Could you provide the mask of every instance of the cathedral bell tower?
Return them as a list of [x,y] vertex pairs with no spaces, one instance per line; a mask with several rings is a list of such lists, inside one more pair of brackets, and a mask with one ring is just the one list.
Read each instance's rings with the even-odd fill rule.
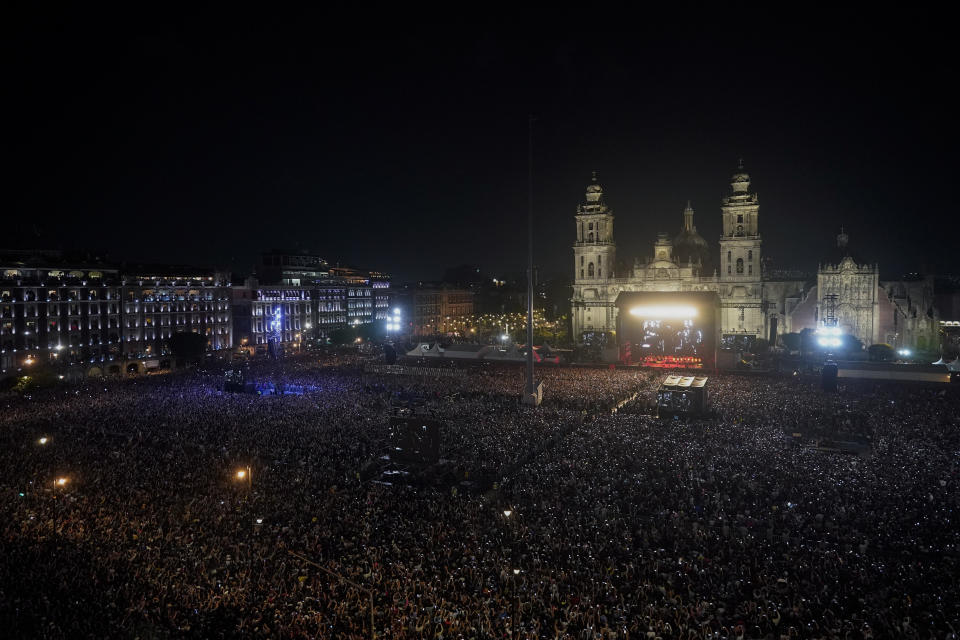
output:
[[722,211],[722,235],[720,241],[720,281],[759,281],[761,277],[761,238],[758,225],[758,215],[759,205],[757,195],[749,191],[750,177],[744,170],[742,160],[731,180],[731,194],[723,199],[721,207]]
[[616,296],[614,265],[616,252],[614,237],[614,218],[612,210],[605,204],[601,187],[594,172],[592,182],[587,186],[585,202],[577,207],[575,218],[576,230],[576,240],[574,244],[574,269],[572,307],[572,327],[578,342],[584,334],[601,335],[615,330],[616,318],[613,300]]
[[576,231],[574,277],[575,282],[593,282],[612,279],[614,275],[614,263],[616,250],[613,233],[614,216],[612,210],[604,203],[602,187],[597,183],[596,172],[594,172],[592,181],[586,190],[586,202],[578,206],[576,216]]

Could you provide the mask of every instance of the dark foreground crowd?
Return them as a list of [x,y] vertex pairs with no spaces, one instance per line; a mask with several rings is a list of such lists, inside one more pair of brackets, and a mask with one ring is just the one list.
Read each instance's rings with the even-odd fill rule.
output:
[[[534,411],[517,403],[523,372],[510,369],[439,378],[364,374],[355,361],[300,361],[256,367],[253,374],[311,388],[306,395],[261,397],[220,392],[222,376],[198,372],[0,396],[0,633],[10,638],[370,638],[370,591],[377,638],[569,638],[573,640],[671,638],[956,638],[960,627],[960,494],[958,484],[960,394],[954,389],[890,385],[845,385],[837,394],[824,394],[812,381],[723,375],[710,379],[716,414],[700,420],[660,420],[646,411],[659,378],[634,371],[544,369],[546,402]],[[441,453],[465,467],[500,474],[497,489],[484,493],[362,482],[358,470],[388,447],[388,411],[398,394],[417,397],[447,424]],[[788,434],[823,430],[839,425],[871,446],[867,455],[821,453]],[[334,573],[320,571],[292,551]]]

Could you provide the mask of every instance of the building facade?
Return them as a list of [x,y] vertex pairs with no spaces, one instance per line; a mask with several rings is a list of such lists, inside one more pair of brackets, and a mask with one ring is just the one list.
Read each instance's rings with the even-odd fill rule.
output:
[[404,320],[404,331],[418,337],[425,337],[452,334],[463,331],[466,322],[470,320],[475,312],[475,295],[472,290],[437,286],[413,288],[397,293],[395,300]]
[[143,367],[160,365],[158,358],[171,355],[167,341],[175,332],[190,331],[206,335],[208,352],[227,349],[233,344],[228,281],[225,274],[209,270],[162,267],[144,268],[123,268],[98,260],[79,260],[55,251],[5,252],[0,258],[0,369],[3,374],[21,371],[30,366],[44,364],[88,370],[91,375],[120,372],[120,361],[125,361],[138,372]]
[[191,332],[207,337],[207,351],[229,350],[233,345],[231,301],[229,273],[186,267],[132,267],[124,274],[121,294],[123,310],[122,330],[123,353],[129,358],[146,358],[171,354],[168,342],[174,333]]
[[885,341],[894,346],[928,348],[936,341],[938,320],[933,301],[933,289],[902,282],[880,282],[878,265],[859,261],[849,254],[847,233],[840,232],[834,259],[820,264],[815,278],[800,273],[782,274],[764,269],[759,198],[750,188],[751,181],[741,164],[731,178],[729,193],[720,204],[722,231],[718,244],[719,258],[715,263],[707,242],[695,231],[694,212],[689,203],[683,212],[681,230],[674,238],[661,232],[654,243],[652,259],[636,260],[626,273],[615,272],[616,249],[613,210],[606,204],[603,191],[595,176],[586,190],[585,202],[575,212],[574,275],[572,298],[572,327],[576,341],[583,343],[613,335],[617,327],[615,301],[620,292],[645,291],[716,292],[720,299],[721,347],[747,346],[762,338],[774,345],[781,334],[834,325],[868,345]]
[[122,311],[121,300],[122,282],[117,268],[100,262],[74,258],[52,251],[48,252],[5,252],[0,258],[0,372],[6,374],[44,363],[58,365],[90,365],[111,362],[122,355]]
[[390,276],[380,272],[331,265],[319,256],[302,252],[296,253],[275,250],[261,255],[258,267],[258,277],[249,279],[244,285],[246,292],[234,294],[235,299],[249,299],[251,303],[240,306],[234,313],[245,315],[236,321],[243,326],[250,325],[250,334],[247,338],[249,344],[264,345],[268,344],[269,322],[265,323],[264,318],[280,309],[283,317],[283,342],[288,343],[326,338],[332,330],[387,320],[390,306]]
[[259,351],[264,351],[277,332],[281,343],[299,345],[310,337],[309,332],[314,328],[316,321],[316,305],[313,299],[313,288],[305,287],[277,285],[257,288],[253,294],[251,306],[251,328],[252,338],[249,342]]

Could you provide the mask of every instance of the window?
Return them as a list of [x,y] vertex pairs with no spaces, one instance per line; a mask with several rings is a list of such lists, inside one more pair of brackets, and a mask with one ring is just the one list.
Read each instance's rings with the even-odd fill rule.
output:
[[593,232],[590,232],[588,235],[588,242],[593,242],[594,240],[594,236]]
[[584,278],[584,271],[582,268],[580,271],[580,277],[583,278]]
[[744,270],[744,262],[742,258],[738,258],[736,262],[736,270],[737,274],[743,274]]
[[749,250],[748,253],[748,261],[752,261],[753,257],[752,252],[752,250]]
[[584,264],[584,256],[580,256],[580,263],[582,267]]
[[742,225],[738,225],[737,228],[737,234],[738,236],[742,236],[743,234],[743,227]]
[[730,274],[732,273],[732,269],[731,265],[728,265],[727,269],[727,273]]
[[752,264],[748,266],[748,274],[751,275],[752,275],[753,264],[752,266]]
[[598,268],[600,265],[601,267],[602,260],[602,256],[598,256],[597,261]]
[[743,223],[743,216],[742,214],[738,214],[737,217],[737,222],[739,223]]
[[592,262],[588,264],[588,277],[589,277],[593,278],[595,273],[594,262],[593,264]]
[[594,225],[592,222],[588,224],[588,230],[592,230],[594,229]]
[[727,258],[728,262],[730,262],[732,258],[732,252],[730,251],[728,251]]

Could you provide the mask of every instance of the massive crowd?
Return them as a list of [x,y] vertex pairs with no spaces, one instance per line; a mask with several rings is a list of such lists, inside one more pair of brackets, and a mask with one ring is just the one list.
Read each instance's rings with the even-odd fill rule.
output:
[[[303,395],[257,396],[221,392],[222,373],[201,371],[0,396],[0,553],[0,626],[9,637],[74,638],[370,637],[370,594],[378,638],[663,638],[956,638],[960,616],[960,543],[958,475],[960,395],[953,389],[885,384],[846,385],[836,394],[823,393],[811,380],[723,375],[710,379],[715,414],[701,419],[665,420],[647,411],[660,376],[634,370],[542,369],[546,402],[537,410],[518,404],[523,372],[509,368],[474,371],[452,378],[363,372],[363,361],[349,358],[256,364],[251,374],[311,389]],[[363,481],[358,471],[389,445],[389,408],[399,395],[413,396],[446,423],[441,456],[498,477],[497,489],[481,493]],[[793,441],[791,431],[850,433],[871,443],[869,455],[825,454]],[[290,552],[322,565],[324,572]]]

